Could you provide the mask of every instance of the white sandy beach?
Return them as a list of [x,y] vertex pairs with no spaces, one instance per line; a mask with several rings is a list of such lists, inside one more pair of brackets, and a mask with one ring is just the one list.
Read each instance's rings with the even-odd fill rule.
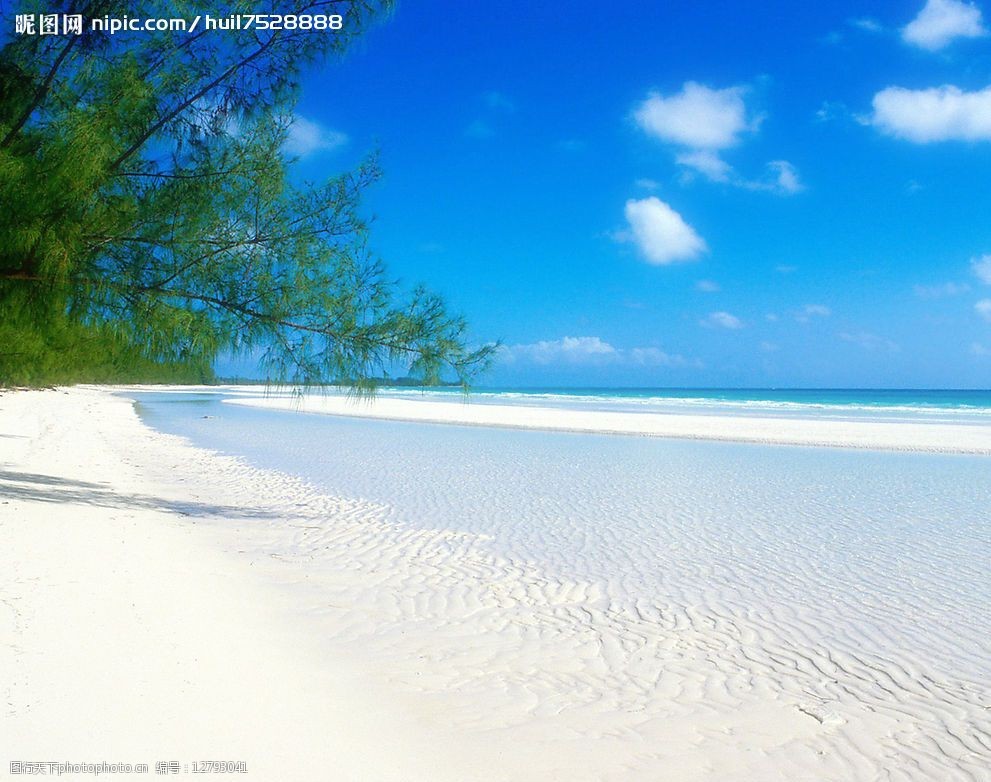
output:
[[[4,774],[9,762],[146,763],[154,774],[156,762],[245,761],[252,780],[460,778],[419,734],[399,696],[361,678],[344,658],[324,660],[312,640],[310,626],[298,620],[263,568],[274,555],[260,550],[263,538],[251,527],[258,518],[278,519],[298,528],[298,515],[262,499],[261,485],[240,485],[237,467],[151,433],[138,423],[129,403],[98,391],[68,390],[0,394],[0,687],[4,704],[0,716]],[[147,472],[155,464],[165,480],[153,481]],[[208,482],[222,474],[228,489]]]
[[[369,501],[329,496],[285,473],[261,470],[147,428],[126,399],[96,388],[0,393],[0,761],[48,761],[146,763],[244,760],[251,780],[850,780],[985,780],[991,778],[991,696],[974,644],[986,615],[961,628],[961,668],[889,644],[883,627],[823,627],[842,612],[841,602],[812,611],[784,599],[766,607],[747,603],[729,572],[706,576],[698,585],[629,600],[609,583],[551,573],[493,552],[483,536],[447,529],[396,524],[385,508]],[[649,424],[652,434],[737,439],[991,454],[987,428],[836,424],[829,432],[794,420],[772,424],[684,417]],[[382,399],[372,407],[332,409],[337,414],[619,432],[634,424],[618,414],[580,422],[560,411],[512,412],[490,407]],[[794,553],[794,579],[815,578],[815,566]],[[919,586],[894,578],[909,607]]]

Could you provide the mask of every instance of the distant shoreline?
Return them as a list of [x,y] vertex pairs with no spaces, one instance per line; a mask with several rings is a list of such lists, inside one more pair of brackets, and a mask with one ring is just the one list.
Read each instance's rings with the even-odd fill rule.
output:
[[689,409],[677,413],[640,410],[635,412],[551,406],[526,398],[517,399],[515,404],[500,404],[488,399],[486,404],[471,404],[471,400],[445,401],[435,397],[380,396],[372,402],[350,399],[346,395],[318,393],[299,397],[275,394],[257,395],[249,389],[230,388],[235,397],[225,400],[232,404],[324,414],[442,424],[488,426],[602,434],[632,435],[781,445],[873,449],[917,452],[991,455],[991,421],[975,423],[936,422],[908,420],[834,419],[804,415],[773,417],[759,413],[715,415]]

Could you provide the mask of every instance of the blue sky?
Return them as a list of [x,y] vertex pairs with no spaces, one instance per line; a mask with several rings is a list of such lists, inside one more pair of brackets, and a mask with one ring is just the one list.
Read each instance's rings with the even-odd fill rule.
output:
[[291,143],[300,175],[315,180],[341,170],[378,147],[386,176],[367,195],[365,209],[375,217],[371,243],[393,274],[410,284],[424,282],[469,318],[477,342],[501,339],[507,348],[484,384],[675,386],[991,387],[991,9],[952,0],[815,4],[783,2],[462,3],[400,2],[394,17],[370,31],[345,58],[307,74]]

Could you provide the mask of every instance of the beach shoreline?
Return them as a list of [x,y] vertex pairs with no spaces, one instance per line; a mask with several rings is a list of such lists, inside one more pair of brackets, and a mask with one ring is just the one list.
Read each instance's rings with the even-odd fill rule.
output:
[[233,404],[320,414],[438,424],[481,426],[617,435],[624,435],[776,445],[871,449],[913,452],[991,455],[991,424],[920,423],[867,420],[833,420],[804,415],[792,418],[770,417],[758,414],[714,415],[691,413],[621,412],[605,410],[566,409],[532,404],[472,404],[470,395],[459,402],[440,401],[433,398],[412,399],[381,396],[371,401],[336,393],[315,393],[302,396],[257,393],[246,387],[230,387],[238,395],[224,401]]
[[[200,453],[177,440],[148,430],[135,416],[132,403],[105,390],[71,388],[0,393],[0,609],[0,688],[4,705],[0,712],[4,773],[15,763],[147,764],[148,774],[107,774],[113,778],[147,779],[161,762],[180,765],[179,778],[203,779],[195,764],[244,763],[248,772],[237,777],[261,780],[362,779],[459,778],[456,752],[444,753],[405,716],[402,697],[362,675],[359,659],[339,654],[329,660],[278,585],[284,574],[272,574],[273,552],[263,550],[266,533],[253,528],[261,518],[293,525],[298,516],[251,493],[194,480],[195,464],[205,459],[230,477],[242,466]],[[152,462],[161,466],[157,479],[150,476]],[[68,773],[63,778],[92,778]]]
[[246,761],[249,779],[436,780],[639,780],[666,774],[681,780],[861,779],[893,767],[907,779],[980,779],[988,753],[976,720],[990,704],[976,682],[921,667],[918,659],[825,647],[812,613],[785,603],[763,607],[740,602],[731,572],[712,594],[684,592],[628,597],[608,582],[550,573],[527,561],[506,559],[485,537],[432,524],[398,524],[381,503],[327,494],[293,475],[262,469],[151,429],[137,417],[127,389],[74,388],[0,394],[0,571],[8,575],[0,591],[0,667],[5,705],[0,721],[5,753],[0,761],[145,762]]

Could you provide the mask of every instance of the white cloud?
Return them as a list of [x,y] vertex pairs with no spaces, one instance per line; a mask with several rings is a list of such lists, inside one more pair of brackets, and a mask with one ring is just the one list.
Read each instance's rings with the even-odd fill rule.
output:
[[628,349],[618,348],[596,336],[586,336],[574,337],[566,336],[557,340],[545,340],[532,343],[507,346],[503,350],[504,359],[511,363],[518,362],[545,366],[554,364],[575,365],[597,365],[616,364],[646,366],[698,366],[698,362],[691,362],[681,355],[668,353],[656,347],[636,347]]
[[634,109],[633,116],[640,128],[649,135],[661,141],[682,148],[675,156],[676,163],[685,169],[683,181],[690,181],[697,173],[711,181],[757,191],[793,194],[803,189],[795,167],[787,161],[777,160],[767,163],[771,176],[769,181],[752,181],[738,175],[732,166],[721,157],[720,152],[739,144],[744,133],[756,131],[762,117],[749,117],[744,99],[746,88],[738,86],[717,90],[689,80],[679,92],[667,97],[654,91]]
[[985,284],[991,285],[991,254],[986,254],[978,258],[971,259],[971,266],[972,270],[979,280]]
[[678,164],[692,169],[702,174],[711,181],[726,182],[730,180],[733,170],[731,166],[719,157],[715,151],[703,149],[678,154],[675,159]]
[[915,90],[898,87],[889,87],[877,93],[873,100],[873,114],[868,121],[882,132],[917,143],[955,140],[968,141],[991,141],[991,87],[973,92],[964,92],[952,84],[934,88]]
[[818,304],[807,304],[800,310],[794,314],[795,320],[803,323],[808,322],[814,318],[822,318],[829,317],[832,313],[831,309],[826,306]]
[[902,39],[908,43],[932,51],[945,47],[956,38],[971,38],[986,35],[988,31],[983,27],[981,12],[977,6],[958,0],[928,0],[918,15],[902,31]]
[[283,147],[284,151],[293,157],[305,157],[318,152],[333,150],[347,143],[349,137],[344,133],[327,128],[318,123],[297,115],[289,127],[289,132]]
[[852,26],[866,32],[873,33],[879,33],[884,31],[884,27],[875,19],[868,17],[861,18],[854,18],[847,21]]
[[733,330],[741,329],[745,326],[740,319],[730,313],[723,311],[711,312],[706,318],[699,321],[701,325],[708,327],[715,327]]
[[719,292],[721,289],[718,283],[711,280],[703,279],[698,281],[695,286],[697,291],[709,293]]
[[625,214],[630,230],[617,235],[617,239],[634,242],[646,260],[651,264],[662,265],[691,260],[707,250],[706,242],[667,204],[653,195],[640,200],[631,199],[626,202]]
[[837,334],[841,340],[855,344],[868,351],[883,350],[894,352],[899,350],[898,345],[892,341],[869,332],[863,331],[855,333],[843,332]]
[[775,176],[774,186],[778,191],[788,194],[793,194],[802,191],[804,187],[799,178],[798,173],[794,166],[789,162],[782,160],[772,161],[767,165]]
[[533,343],[508,346],[506,352],[510,360],[521,360],[540,365],[555,363],[583,364],[592,363],[601,363],[615,359],[618,355],[618,351],[612,345],[598,337],[573,337],[567,336],[557,340],[546,340]]
[[639,178],[633,183],[639,188],[650,191],[656,191],[661,186],[657,181],[649,178]]
[[945,283],[928,286],[920,285],[915,285],[913,289],[916,296],[922,299],[936,299],[952,297],[965,293],[970,290],[970,286],[965,284],[960,284],[952,282]]
[[828,122],[843,119],[848,119],[851,113],[846,104],[840,101],[824,101],[816,112],[815,117],[816,121],[821,122]]
[[805,189],[800,179],[796,168],[789,161],[777,160],[767,164],[770,176],[764,180],[749,181],[740,179],[736,180],[733,184],[752,190],[772,192],[781,195],[792,195]]
[[991,299],[982,299],[975,304],[974,308],[978,315],[985,320],[991,323]]
[[742,133],[752,128],[753,124],[747,120],[742,87],[712,89],[701,84],[689,81],[684,84],[681,92],[666,97],[656,92],[650,93],[634,112],[634,118],[645,132],[663,141],[694,149],[722,149],[735,145]]
[[677,354],[670,354],[656,347],[639,347],[628,350],[625,354],[629,362],[643,366],[685,366],[690,364],[694,366],[701,366],[699,361],[690,362],[682,356]]

